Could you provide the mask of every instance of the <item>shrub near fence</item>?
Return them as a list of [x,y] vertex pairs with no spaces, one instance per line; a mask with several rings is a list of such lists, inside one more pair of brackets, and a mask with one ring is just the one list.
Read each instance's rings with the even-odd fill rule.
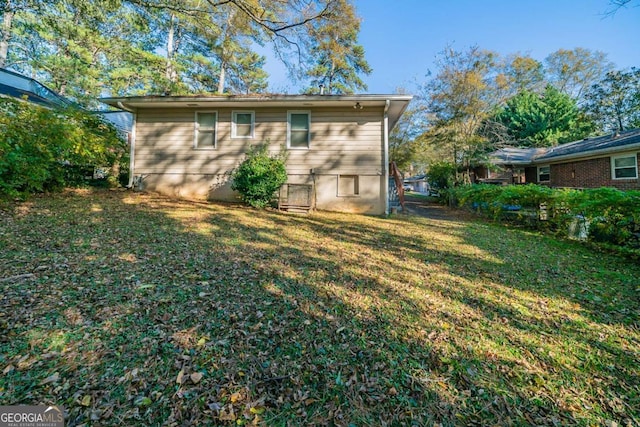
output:
[[557,189],[537,185],[509,186],[499,186],[482,184],[451,188],[446,195],[458,205],[500,221],[506,221],[540,229],[550,229],[567,236],[572,225],[584,226],[588,240],[617,247],[636,256],[640,256],[640,191],[622,191],[611,188],[605,188],[581,190]]

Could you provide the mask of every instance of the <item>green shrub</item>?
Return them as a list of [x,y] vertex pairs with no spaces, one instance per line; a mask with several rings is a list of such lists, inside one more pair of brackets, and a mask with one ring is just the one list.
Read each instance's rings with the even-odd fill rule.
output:
[[53,110],[11,98],[0,98],[0,196],[13,197],[38,192],[54,190],[78,183],[78,176],[72,173],[79,167],[111,166],[126,159],[126,143],[119,137],[116,129],[111,125],[104,122],[97,116],[77,109]]
[[455,181],[456,166],[452,163],[443,161],[431,164],[428,170],[429,185],[435,189],[440,190],[449,188],[453,186]]
[[589,220],[591,224],[589,236],[591,240],[598,242],[604,242],[622,246],[640,247],[640,200],[640,191],[623,191],[612,188],[590,189],[572,193],[567,202],[572,212],[583,216]]
[[273,199],[274,195],[287,180],[287,174],[285,164],[285,158],[281,155],[270,155],[268,151],[268,144],[263,144],[251,148],[247,154],[246,158],[232,174],[232,189],[239,192],[242,200],[254,207],[262,208],[268,205]]
[[569,229],[570,224],[575,223],[577,216],[589,224],[589,237],[591,241],[633,250],[640,249],[640,191],[622,191],[612,188],[605,188],[582,190],[552,189],[548,187],[535,185],[502,186],[481,184],[449,188],[450,197],[458,201],[458,204],[497,219],[507,219],[529,226],[551,229],[566,235]]

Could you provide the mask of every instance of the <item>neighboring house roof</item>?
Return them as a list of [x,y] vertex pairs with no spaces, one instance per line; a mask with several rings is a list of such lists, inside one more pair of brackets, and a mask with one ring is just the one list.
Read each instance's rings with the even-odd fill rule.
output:
[[[58,94],[36,80],[6,69],[0,67],[0,96],[3,95],[27,100],[27,101],[47,107],[68,107],[74,105],[78,108],[82,108],[70,100]],[[112,123],[120,130],[124,132],[131,132],[133,124],[133,116],[130,112],[120,111],[93,111],[91,112]]]
[[590,138],[556,146],[549,149],[542,155],[535,158],[536,162],[547,161],[553,161],[602,155],[610,153],[626,151],[636,149],[640,149],[640,128],[598,137]]
[[413,96],[405,95],[284,95],[262,94],[257,95],[198,96],[152,96],[109,98],[102,98],[101,101],[109,105],[129,111],[134,111],[139,108],[201,107],[206,108],[217,108],[228,107],[243,108],[259,106],[270,107],[282,107],[300,109],[306,109],[317,106],[328,107],[352,107],[357,108],[388,107],[389,129],[393,128],[407,107]]
[[27,77],[15,72],[0,67],[0,94],[18,98],[22,98],[26,97],[28,101],[42,105],[52,107],[65,107],[73,104],[71,101],[63,97],[34,79]]
[[428,179],[426,174],[420,174],[422,175],[417,175],[410,177],[404,179],[404,181],[410,181],[415,182]]
[[547,152],[545,148],[523,148],[505,147],[500,149],[490,155],[490,160],[493,164],[508,165],[526,165],[531,164],[535,157]]
[[499,165],[528,165],[566,160],[585,158],[638,149],[640,151],[640,128],[597,137],[588,138],[548,148],[521,148],[505,147],[489,155],[491,163]]
[[128,133],[132,131],[133,125],[133,114],[129,112],[125,111],[97,111],[93,112],[101,117],[101,118],[110,122],[118,129]]

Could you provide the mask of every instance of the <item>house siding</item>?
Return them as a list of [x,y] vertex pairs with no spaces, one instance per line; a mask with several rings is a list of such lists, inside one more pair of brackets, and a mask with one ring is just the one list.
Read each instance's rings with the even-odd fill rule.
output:
[[[229,178],[231,172],[243,159],[245,154],[252,145],[268,142],[270,152],[277,153],[287,144],[287,112],[296,108],[217,108],[200,110],[184,108],[166,109],[150,108],[138,110],[136,122],[135,174],[142,188],[178,197],[217,200],[237,200],[237,195],[231,190]],[[320,209],[378,214],[385,211],[383,140],[383,108],[370,108],[356,111],[348,108],[325,108],[309,108],[311,116],[311,140],[309,149],[288,149],[287,168],[290,183],[306,183],[315,185],[316,207]],[[216,149],[194,149],[195,111],[216,111],[218,115],[216,142]],[[252,139],[231,139],[232,111],[253,111],[255,115],[255,133]],[[359,195],[350,197],[338,197],[338,175],[359,175]]]
[[[640,179],[612,179],[611,162],[611,157],[608,156],[599,158],[555,164],[551,164],[551,177],[550,186],[555,187],[588,188],[611,187],[623,190],[636,190],[640,189]],[[640,154],[636,154],[638,158],[638,163],[640,166]]]

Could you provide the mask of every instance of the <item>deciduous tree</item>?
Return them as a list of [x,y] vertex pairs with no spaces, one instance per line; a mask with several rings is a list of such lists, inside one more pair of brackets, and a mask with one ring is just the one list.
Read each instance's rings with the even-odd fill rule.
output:
[[640,127],[640,69],[635,68],[625,71],[612,71],[607,73],[604,79],[592,86],[587,92],[585,109],[588,113],[598,124],[602,130],[616,130],[620,131],[632,127]]
[[479,131],[493,111],[505,98],[508,93],[508,83],[503,71],[500,59],[496,53],[473,47],[465,51],[457,51],[449,47],[440,56],[437,62],[438,70],[436,76],[425,86],[428,109],[431,116],[431,128],[428,132],[428,139],[441,147],[447,147],[449,153],[448,160],[467,171],[465,179],[469,179],[470,167],[489,149],[487,145],[490,141],[482,135]]
[[561,49],[551,54],[545,58],[547,79],[552,84],[560,91],[566,93],[578,101],[579,105],[583,101],[582,97],[585,91],[593,84],[602,79],[607,72],[613,70],[613,64],[607,58],[607,54],[603,52],[578,47],[571,50]]

